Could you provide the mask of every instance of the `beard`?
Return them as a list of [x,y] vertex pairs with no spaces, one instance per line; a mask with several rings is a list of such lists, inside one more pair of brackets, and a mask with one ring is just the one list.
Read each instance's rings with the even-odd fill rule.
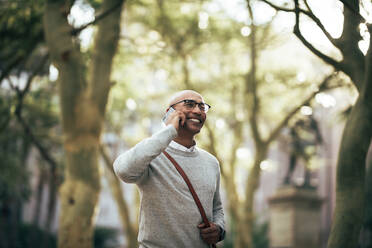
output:
[[189,119],[188,118],[182,127],[182,128],[185,131],[189,133],[195,134],[199,133],[204,124],[204,122],[203,121],[199,123],[193,121]]

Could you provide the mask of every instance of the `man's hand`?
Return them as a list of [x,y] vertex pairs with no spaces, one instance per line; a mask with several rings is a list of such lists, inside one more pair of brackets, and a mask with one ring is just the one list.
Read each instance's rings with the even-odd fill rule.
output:
[[210,222],[210,227],[205,227],[205,224],[203,223],[199,224],[198,227],[200,230],[200,234],[203,240],[208,244],[213,244],[217,243],[220,239],[220,227],[215,224],[216,223]]
[[186,120],[186,117],[184,113],[176,110],[177,111],[175,111],[169,115],[165,124],[167,125],[171,124],[172,125],[176,128],[177,131],[179,131],[179,127],[184,125]]

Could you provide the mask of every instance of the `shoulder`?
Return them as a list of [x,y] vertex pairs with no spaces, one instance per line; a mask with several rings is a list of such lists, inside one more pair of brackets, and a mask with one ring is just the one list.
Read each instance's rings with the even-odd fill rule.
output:
[[210,153],[205,150],[201,148],[197,147],[199,154],[200,157],[204,160],[209,161],[207,162],[212,163],[219,167],[219,163],[216,157]]

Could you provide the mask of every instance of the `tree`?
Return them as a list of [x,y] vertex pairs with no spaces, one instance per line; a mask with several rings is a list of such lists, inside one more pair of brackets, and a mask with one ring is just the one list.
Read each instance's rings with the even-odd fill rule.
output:
[[[54,109],[54,105],[49,101],[54,92],[52,83],[50,84],[45,80],[49,65],[43,41],[43,30],[41,21],[43,10],[43,1],[34,1],[26,5],[22,2],[7,2],[1,7],[0,32],[2,37],[1,42],[2,49],[0,53],[1,62],[0,67],[1,71],[0,84],[7,82],[5,86],[1,88],[1,93],[4,94],[3,102],[8,109],[3,114],[0,128],[3,139],[12,133],[15,137],[3,144],[9,144],[8,156],[20,156],[11,153],[12,141],[23,145],[19,149],[21,153],[20,158],[15,160],[21,162],[10,167],[10,161],[6,160],[3,175],[9,175],[9,171],[13,176],[7,179],[16,182],[14,190],[6,185],[7,191],[17,191],[18,178],[23,178],[24,173],[28,174],[27,165],[29,154],[33,145],[39,153],[41,162],[46,162],[47,166],[32,166],[33,170],[39,170],[45,172],[40,174],[38,190],[36,194],[38,201],[33,220],[38,225],[40,218],[40,207],[43,201],[42,192],[46,184],[48,187],[47,208],[45,212],[46,220],[44,228],[49,230],[52,222],[56,207],[56,194],[58,185],[57,162],[54,151],[59,149],[59,144],[50,138],[50,131],[57,126],[58,122]],[[17,237],[16,230],[22,227],[22,219],[11,221],[12,228],[6,229],[5,233],[9,231],[15,234],[4,235],[3,241],[10,240],[9,245],[16,244]],[[5,204],[4,208],[11,206],[10,212],[19,212],[25,202],[23,198],[12,205],[13,200],[6,200],[11,205]],[[31,91],[33,81],[38,81],[38,88]],[[48,245],[43,241],[47,241],[47,232],[46,232],[40,246]],[[16,134],[13,129],[19,129],[22,135]],[[24,190],[28,189],[27,182],[23,182]],[[15,194],[10,194],[12,198],[20,198]],[[25,84],[21,85],[24,79]]]
[[[372,246],[372,240],[368,238],[371,235],[372,231],[372,202],[370,201],[366,201],[365,204],[366,209],[366,213],[363,224],[363,232],[361,236],[361,247],[366,248],[371,248]],[[372,195],[372,159],[371,161],[370,159],[369,164],[367,167],[366,180],[366,199],[371,199]]]
[[[369,94],[372,90],[371,43],[368,52],[365,56],[359,48],[358,43],[362,38],[358,27],[362,24],[366,26],[370,35],[372,30],[371,24],[368,25],[361,14],[361,5],[364,1],[352,0],[341,0],[344,10],[343,32],[339,38],[333,38],[324,26],[322,22],[314,13],[310,3],[306,0],[302,1],[294,0],[291,8],[276,5],[269,1],[265,0],[260,0],[271,6],[278,11],[290,12],[295,14],[295,23],[293,32],[304,45],[313,53],[326,63],[349,76],[359,93],[358,99],[352,109],[345,126],[340,147],[337,165],[336,190],[336,205],[333,218],[331,233],[328,242],[328,248],[343,247],[347,248],[356,247],[358,242],[359,235],[363,220],[366,159],[368,149],[371,144],[372,130],[372,100]],[[342,59],[336,59],[315,47],[301,32],[301,23],[304,17],[316,24],[331,43],[342,55]]]
[[84,63],[79,46],[73,35],[80,31],[74,29],[68,24],[67,17],[71,6],[69,1],[51,1],[46,2],[44,13],[44,27],[45,37],[52,63],[59,69],[59,87],[64,144],[66,160],[65,179],[60,191],[61,207],[61,212],[59,220],[58,241],[58,247],[92,247],[92,241],[95,213],[100,187],[98,165],[99,143],[108,95],[111,85],[110,77],[113,58],[115,54],[120,32],[120,19],[124,0],[107,0],[102,3],[100,16],[96,32],[93,54],[88,68]]
[[[30,149],[30,141],[27,139],[23,139],[22,130],[12,119],[7,128],[2,130],[0,138],[0,158],[2,162],[0,169],[0,217],[2,221],[0,223],[0,246],[7,248],[17,243],[18,237],[18,227],[21,221],[20,218],[21,204],[28,199],[30,194],[29,183],[29,177],[27,172],[23,167],[23,163],[25,160]],[[9,110],[6,96],[2,94],[0,102],[1,120],[3,124],[4,117]]]
[[[268,72],[266,68],[259,67],[258,62],[259,52],[263,50],[272,38],[269,24],[258,27],[251,21],[250,29],[252,34],[247,38],[240,35],[240,31],[244,24],[240,24],[217,15],[208,17],[209,23],[205,30],[199,28],[198,23],[193,20],[197,18],[197,13],[208,15],[199,4],[187,5],[191,10],[185,17],[174,13],[173,9],[180,6],[173,3],[166,3],[162,1],[157,1],[158,12],[141,21],[152,30],[158,30],[162,39],[167,45],[163,52],[172,57],[171,70],[178,72],[177,76],[172,77],[172,88],[190,88],[199,91],[215,103],[211,116],[215,111],[221,116],[225,116],[229,126],[223,132],[224,141],[217,139],[216,129],[206,122],[210,143],[206,145],[207,149],[219,159],[223,183],[226,187],[228,200],[228,212],[232,219],[232,224],[236,230],[235,247],[250,247],[252,242],[252,234],[254,217],[253,206],[254,194],[258,187],[260,174],[260,163],[266,159],[269,148],[281,131],[295,115],[302,106],[311,103],[311,99],[318,93],[330,87],[330,80],[333,76],[326,77],[315,92],[303,93],[310,90],[303,88],[301,96],[304,100],[292,109],[288,109],[280,114],[281,121],[274,126],[269,127],[272,133],[262,132],[266,127],[260,120],[267,117],[263,112],[268,110],[262,108],[263,103],[268,106],[274,102],[267,101],[264,93],[259,92],[264,86],[264,74]],[[236,183],[237,151],[242,145],[246,137],[243,133],[249,128],[253,138],[256,151],[253,168],[249,171],[244,200],[239,196]],[[247,46],[251,61],[241,61],[242,53],[247,53]],[[272,84],[265,89],[277,97],[275,90],[267,90],[273,87],[274,82],[266,82]],[[199,72],[209,73],[207,80],[200,79]],[[211,72],[213,67],[218,67],[220,72],[215,75]],[[240,72],[240,67],[235,64],[235,60],[243,65],[244,69]],[[242,108],[244,117],[237,117]],[[252,66],[247,74],[247,64]],[[223,146],[219,145],[220,141],[229,145]],[[223,22],[226,27],[218,27]],[[198,142],[207,143],[198,138]],[[226,157],[225,150],[229,151]],[[180,62],[181,66],[175,62]],[[236,44],[245,44],[240,46]],[[285,74],[281,72],[277,74]]]
[[[3,83],[4,79],[13,73],[23,70],[29,70],[34,68],[29,62],[30,56],[35,55],[34,51],[38,49],[43,41],[43,29],[41,21],[43,10],[43,0],[37,0],[27,4],[23,1],[19,1],[13,2],[9,1],[3,2],[0,11],[0,35],[2,38],[0,42],[1,49],[0,54],[1,63],[0,64],[0,85]],[[34,57],[35,62],[39,60]]]
[[[284,99],[288,96],[276,93],[274,81],[280,81],[281,76],[285,86],[288,86],[288,92],[293,92],[290,85],[291,78],[283,76],[287,73],[281,72],[277,77],[267,81],[263,75],[271,73],[269,68],[259,65],[260,54],[266,46],[261,44],[269,44],[268,40],[272,39],[269,30],[269,24],[261,26],[257,25],[253,17],[253,12],[252,1],[247,1],[250,21],[249,30],[251,31],[246,41],[246,47],[248,47],[249,60],[249,71],[243,75],[243,85],[237,85],[231,86],[229,99],[231,112],[227,117],[229,128],[233,133],[230,143],[228,159],[222,156],[221,148],[218,150],[216,130],[212,127],[207,125],[210,138],[209,151],[215,155],[219,160],[221,165],[221,174],[224,180],[226,187],[228,200],[228,208],[235,231],[235,247],[252,247],[252,234],[254,221],[255,217],[254,206],[255,193],[259,187],[261,172],[261,163],[266,160],[271,146],[281,133],[282,129],[289,125],[290,120],[295,118],[302,106],[307,106],[312,104],[312,100],[318,93],[334,87],[338,87],[338,85],[333,85],[335,75],[326,76],[317,86],[315,91],[310,90],[311,83],[304,85],[299,96],[290,99],[303,99],[300,101],[290,103],[291,108],[286,108],[280,111],[278,118],[272,117],[268,121],[270,114],[267,113],[267,109],[274,104],[278,105],[279,101]],[[249,130],[253,144],[254,152],[252,165],[245,180],[244,196],[239,196],[238,186],[236,183],[238,159],[236,154],[239,148],[246,142],[244,133],[247,128]],[[243,110],[244,116],[239,118],[240,110]],[[249,167],[248,161],[245,161],[246,167]],[[273,98],[276,99],[275,102],[268,100]],[[266,122],[271,123],[272,125],[264,123]],[[226,131],[222,135],[226,136]],[[225,137],[224,142],[228,142]]]
[[[306,99],[293,109],[285,108],[285,118],[282,111],[276,117],[284,118],[275,126],[271,126],[257,120],[267,119],[268,114],[264,114],[268,107],[262,109],[262,105],[271,106],[275,103],[269,101],[265,94],[269,93],[278,99],[277,92],[273,89],[273,82],[266,82],[264,75],[268,72],[256,64],[259,56],[252,56],[252,61],[242,61],[242,53],[247,53],[247,45],[251,44],[251,38],[254,45],[261,44],[267,44],[271,37],[267,36],[269,27],[250,27],[257,29],[256,36],[242,37],[239,32],[243,25],[225,19],[215,21],[213,16],[209,15],[209,27],[205,30],[199,30],[198,24],[195,20],[199,11],[203,11],[202,6],[192,3],[185,4],[193,10],[184,18],[173,10],[184,5],[171,2],[157,1],[156,11],[149,11],[153,6],[146,1],[141,1],[145,6],[139,5],[138,9],[133,9],[129,12],[130,24],[134,26],[133,36],[124,37],[128,50],[132,51],[144,44],[149,44],[142,50],[138,50],[137,56],[142,58],[132,62],[141,62],[141,71],[135,70],[135,78],[127,78],[116,85],[122,87],[124,92],[134,87],[133,82],[142,84],[138,92],[140,96],[123,94],[116,89],[114,93],[119,95],[112,105],[124,104],[126,99],[136,101],[138,107],[129,114],[130,111],[125,111],[134,123],[143,117],[158,118],[161,114],[158,106],[154,106],[151,113],[143,113],[141,106],[154,105],[152,101],[164,101],[164,94],[159,91],[153,94],[147,90],[147,86],[153,84],[152,73],[160,68],[164,68],[168,71],[172,71],[168,88],[174,89],[191,88],[195,89],[206,95],[208,100],[212,101],[213,111],[208,118],[213,118],[213,112],[217,111],[228,120],[229,127],[224,130],[224,137],[231,134],[233,142],[228,138],[224,138],[225,149],[217,149],[215,138],[216,131],[214,127],[207,127],[213,135],[209,149],[212,153],[217,154],[221,163],[221,172],[228,190],[229,204],[229,212],[241,227],[242,232],[238,232],[240,245],[245,245],[249,226],[254,216],[254,212],[246,211],[243,206],[252,208],[253,201],[250,197],[253,196],[258,184],[258,178],[261,173],[259,167],[265,156],[255,156],[255,169],[250,172],[254,178],[253,188],[248,189],[250,202],[240,201],[235,183],[236,152],[245,140],[246,129],[250,127],[251,119],[259,130],[261,138],[256,143],[268,141],[267,150],[280,132],[281,128],[286,125],[303,104],[310,104],[310,100],[316,93],[329,87],[328,83],[331,77],[326,77],[320,85],[319,91],[311,92],[306,87],[298,90],[303,93],[296,95],[297,99]],[[149,50],[161,42],[166,44],[160,52],[153,53]],[[256,65],[255,71],[256,77],[252,77],[251,73],[247,73],[247,64],[252,64]],[[285,78],[284,73],[280,71],[277,76],[289,81],[294,81],[295,75]],[[240,109],[244,109],[245,116],[250,116],[256,111],[255,118],[240,117]],[[117,123],[120,123],[119,133],[123,133],[123,120],[115,118]],[[199,77],[201,71],[209,75],[206,80]],[[228,148],[231,155],[229,159],[222,155]],[[216,66],[222,69],[214,75],[211,70]],[[253,47],[256,54],[264,47]],[[144,74],[151,74],[148,84]],[[244,67],[243,74],[238,67],[241,63]],[[267,129],[271,130],[274,138],[267,140],[271,136]],[[122,67],[119,71],[124,72],[131,71]],[[254,98],[258,98],[258,104],[252,104]],[[118,107],[118,112],[122,111],[126,106]],[[128,24],[128,35],[132,34],[131,29]],[[269,123],[274,123],[274,117],[270,117]],[[240,42],[244,42],[244,49],[239,46]],[[259,106],[258,110],[252,110],[253,106]],[[202,139],[198,140],[199,144],[205,144]],[[219,25],[222,23],[226,24],[222,29]],[[128,55],[121,60],[128,61]],[[230,54],[234,50],[244,50]],[[248,54],[254,54],[250,48]],[[288,89],[295,85],[288,84]],[[187,55],[185,61],[182,53]],[[156,36],[154,40],[149,34]],[[279,99],[290,98],[283,96]],[[264,83],[270,84],[267,88]]]
[[[49,231],[51,226],[56,207],[56,190],[59,181],[57,175],[57,160],[56,158],[61,147],[58,141],[50,137],[50,133],[58,126],[58,119],[56,114],[53,109],[55,106],[49,102],[53,91],[53,86],[47,81],[39,84],[39,88],[29,93],[29,84],[33,78],[32,74],[28,79],[25,89],[20,89],[17,82],[21,80],[14,75],[8,81],[13,90],[9,89],[1,89],[2,100],[1,104],[2,113],[1,124],[5,120],[6,125],[2,125],[1,137],[2,143],[6,149],[2,150],[2,159],[3,163],[2,172],[3,176],[0,181],[4,190],[1,194],[1,202],[4,209],[4,213],[8,212],[9,216],[5,215],[2,217],[7,223],[13,216],[13,220],[10,223],[11,228],[1,228],[5,236],[1,239],[3,243],[2,247],[9,247],[18,243],[21,228],[23,224],[20,213],[27,199],[22,196],[19,191],[29,192],[27,195],[31,195],[32,191],[28,181],[30,174],[36,177],[38,173],[34,173],[40,171],[38,178],[38,189],[34,195],[37,199],[33,220],[35,226],[42,227]],[[43,238],[39,243],[41,247],[45,247],[43,241],[48,242],[48,233],[44,232]],[[44,216],[41,215],[40,206],[47,201],[47,206]],[[28,163],[31,154],[41,163],[31,164]],[[43,191],[46,185],[48,186],[48,197],[43,199]],[[46,217],[46,222],[41,224],[40,220],[43,216]],[[39,153],[32,152],[33,146]],[[17,213],[17,218],[14,219],[14,213]],[[43,81],[42,77],[38,80]]]

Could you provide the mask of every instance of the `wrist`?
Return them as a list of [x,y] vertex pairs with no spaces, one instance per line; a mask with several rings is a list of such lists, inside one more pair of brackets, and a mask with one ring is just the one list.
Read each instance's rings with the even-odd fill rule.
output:
[[224,240],[225,236],[226,231],[225,233],[225,231],[221,226],[217,225],[217,226],[219,230],[219,237],[218,241],[220,241]]

